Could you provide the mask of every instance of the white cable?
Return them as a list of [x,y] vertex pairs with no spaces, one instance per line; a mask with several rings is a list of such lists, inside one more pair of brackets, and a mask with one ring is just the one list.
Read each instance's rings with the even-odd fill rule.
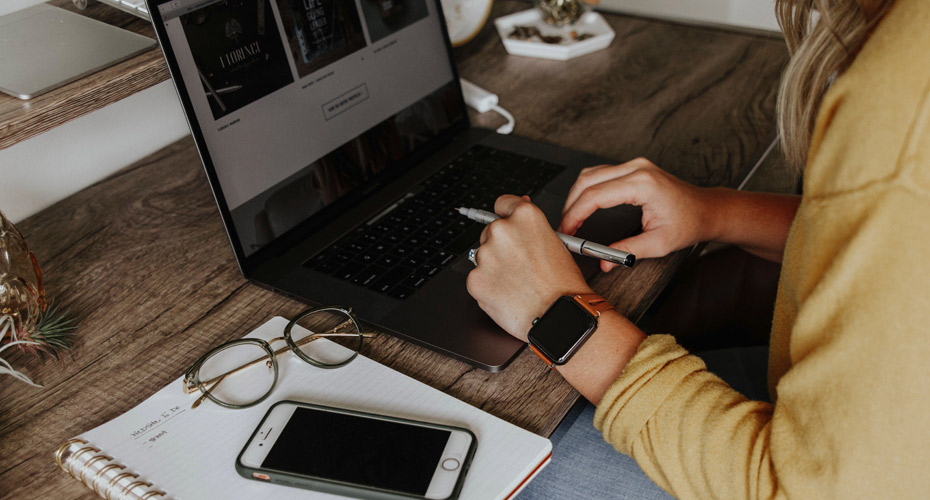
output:
[[494,110],[506,118],[508,122],[497,129],[497,133],[508,134],[512,132],[515,124],[514,117],[507,111],[498,105],[498,96],[464,79],[460,79],[464,99],[467,105],[482,113]]
[[515,120],[513,116],[505,109],[497,105],[490,108],[505,117],[508,121],[507,123],[499,127],[496,131],[501,134],[510,134],[513,130],[515,124]]

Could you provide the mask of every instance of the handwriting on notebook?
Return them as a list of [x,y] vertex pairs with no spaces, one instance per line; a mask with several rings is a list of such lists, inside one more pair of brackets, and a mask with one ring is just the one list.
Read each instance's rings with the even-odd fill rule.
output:
[[[131,436],[135,439],[145,438],[149,443],[153,443],[159,438],[165,435],[167,431],[160,427],[180,415],[184,414],[186,410],[180,405],[174,405],[169,408],[159,413],[157,417],[152,419],[144,425],[131,432]],[[154,433],[156,437],[153,439],[151,435],[156,429],[160,429],[159,433]]]

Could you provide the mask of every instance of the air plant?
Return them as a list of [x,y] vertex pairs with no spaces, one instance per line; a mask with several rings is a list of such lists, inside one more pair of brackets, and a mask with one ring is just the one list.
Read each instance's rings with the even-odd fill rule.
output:
[[[39,345],[39,342],[19,339],[16,334],[16,326],[13,317],[8,314],[0,316],[0,354],[7,349],[15,345],[34,347]],[[10,375],[21,381],[36,387],[43,387],[35,383],[26,375],[14,369],[11,364],[0,356],[0,374]],[[10,338],[9,342],[4,343],[8,334]]]

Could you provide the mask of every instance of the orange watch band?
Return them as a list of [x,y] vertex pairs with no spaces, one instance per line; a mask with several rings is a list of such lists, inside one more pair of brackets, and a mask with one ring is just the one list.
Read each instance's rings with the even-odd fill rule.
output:
[[528,343],[528,346],[532,352],[536,354],[549,368],[555,370],[555,364],[549,359],[537,348],[531,343]]
[[573,299],[596,318],[600,316],[604,312],[614,309],[614,307],[605,299],[599,295],[591,293],[593,294],[582,294],[574,295]]

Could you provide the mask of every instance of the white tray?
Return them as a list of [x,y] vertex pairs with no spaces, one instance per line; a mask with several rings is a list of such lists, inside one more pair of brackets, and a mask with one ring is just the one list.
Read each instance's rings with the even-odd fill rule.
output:
[[[615,36],[614,32],[601,15],[596,12],[588,12],[574,24],[561,27],[557,27],[547,24],[535,9],[531,9],[495,19],[495,25],[508,53],[518,55],[558,60],[567,60],[603,49],[609,46]],[[544,43],[538,36],[527,40],[518,40],[509,37],[515,26],[532,26],[537,28],[542,35],[549,36],[557,35],[562,37],[562,42],[557,44]],[[579,35],[589,33],[593,37],[580,41],[575,41],[570,38],[573,30]]]

